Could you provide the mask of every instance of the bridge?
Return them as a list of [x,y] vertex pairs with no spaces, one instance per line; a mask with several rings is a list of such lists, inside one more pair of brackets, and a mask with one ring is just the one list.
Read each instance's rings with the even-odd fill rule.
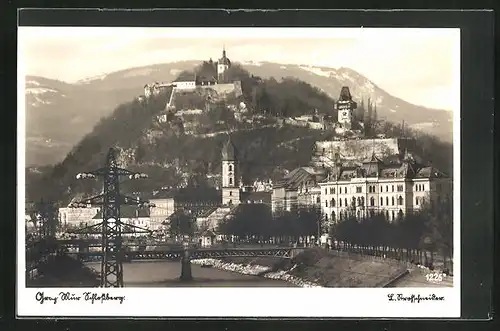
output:
[[[124,251],[124,260],[128,261],[137,260],[151,260],[155,259],[178,260],[185,256],[185,252],[187,251],[189,255],[189,259],[204,259],[209,258],[218,259],[232,257],[245,257],[252,258],[259,257],[292,258],[296,256],[301,251],[305,248],[294,248],[290,247],[286,248],[204,248],[198,248],[194,249],[190,248],[186,249],[170,248],[162,249],[160,247],[156,250],[132,251]],[[65,254],[76,254],[83,259],[87,257],[99,257],[103,256],[103,253],[99,251],[83,251],[74,253],[68,252]]]
[[[192,280],[191,264],[191,260],[196,259],[221,259],[235,257],[251,258],[264,257],[268,257],[284,259],[291,259],[304,250],[304,248],[288,247],[263,247],[241,248],[236,247],[226,248],[215,247],[213,248],[198,248],[187,245],[182,246],[163,242],[144,242],[131,241],[122,243],[122,261],[147,260],[180,260],[182,266],[180,280]],[[95,258],[102,259],[105,255],[102,248],[102,241],[99,239],[54,239],[47,242],[44,246],[53,253],[70,255],[74,256],[83,261]],[[41,249],[36,245],[26,249],[28,254],[32,250]],[[88,249],[92,247],[101,249],[96,251]],[[67,248],[76,248],[76,251],[71,252]],[[135,248],[140,248],[136,250],[131,250]]]

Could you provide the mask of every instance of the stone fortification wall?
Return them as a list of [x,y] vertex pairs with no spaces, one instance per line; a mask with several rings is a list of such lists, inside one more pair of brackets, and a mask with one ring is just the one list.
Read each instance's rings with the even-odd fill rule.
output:
[[177,110],[194,109],[192,108],[204,109],[206,101],[210,99],[213,101],[221,100],[233,92],[235,97],[240,97],[242,94],[241,81],[234,81],[236,82],[225,84],[205,85],[197,86],[194,88],[185,88],[181,89],[177,88],[173,89],[170,99],[166,106],[166,110],[173,107]]
[[417,152],[416,140],[408,138],[387,138],[383,139],[362,139],[350,140],[328,141],[320,141],[316,142],[316,148],[314,156],[319,157],[324,156],[328,158],[335,159],[335,154],[339,152],[341,159],[363,160],[369,158],[374,152],[378,157],[382,158],[394,155],[403,155],[406,149],[410,152]]
[[210,89],[215,91],[217,95],[221,96],[229,94],[234,92],[235,96],[238,97],[242,95],[241,81],[236,81],[232,83],[220,84],[210,85],[200,86],[203,88],[208,90]]

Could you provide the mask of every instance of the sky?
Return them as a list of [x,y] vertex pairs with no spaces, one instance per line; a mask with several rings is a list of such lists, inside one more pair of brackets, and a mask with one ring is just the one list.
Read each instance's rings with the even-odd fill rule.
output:
[[334,28],[141,28],[83,27],[20,27],[18,37],[19,64],[26,74],[40,76],[69,82],[133,67],[187,60],[205,60],[212,57],[215,61],[224,45],[232,62],[265,61],[286,64],[297,64],[335,68],[346,67],[356,70],[389,93],[406,101],[428,107],[452,110],[459,108],[459,59],[460,35],[458,29],[376,29],[358,28],[354,29]]

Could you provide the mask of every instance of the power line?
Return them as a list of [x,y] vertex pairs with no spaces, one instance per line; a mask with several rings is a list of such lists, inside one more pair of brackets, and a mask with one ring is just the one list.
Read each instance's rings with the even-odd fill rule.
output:
[[114,149],[110,147],[106,160],[106,165],[102,168],[90,172],[77,174],[77,179],[103,177],[104,181],[102,194],[77,202],[73,202],[68,206],[78,208],[85,207],[89,205],[103,205],[101,210],[103,219],[102,222],[80,230],[101,227],[102,239],[103,258],[101,261],[101,287],[123,287],[123,259],[124,253],[122,245],[122,225],[120,217],[120,205],[137,205],[148,208],[152,206],[149,202],[140,200],[141,199],[121,195],[119,190],[120,176],[127,176],[131,179],[147,178],[147,174],[133,172],[125,169],[119,168],[117,164]]

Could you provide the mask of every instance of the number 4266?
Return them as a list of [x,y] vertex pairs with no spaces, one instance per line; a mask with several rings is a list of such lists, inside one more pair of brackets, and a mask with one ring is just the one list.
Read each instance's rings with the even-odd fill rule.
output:
[[446,275],[442,273],[430,273],[425,275],[427,281],[429,282],[438,283],[442,281],[443,281],[444,277],[446,277]]

